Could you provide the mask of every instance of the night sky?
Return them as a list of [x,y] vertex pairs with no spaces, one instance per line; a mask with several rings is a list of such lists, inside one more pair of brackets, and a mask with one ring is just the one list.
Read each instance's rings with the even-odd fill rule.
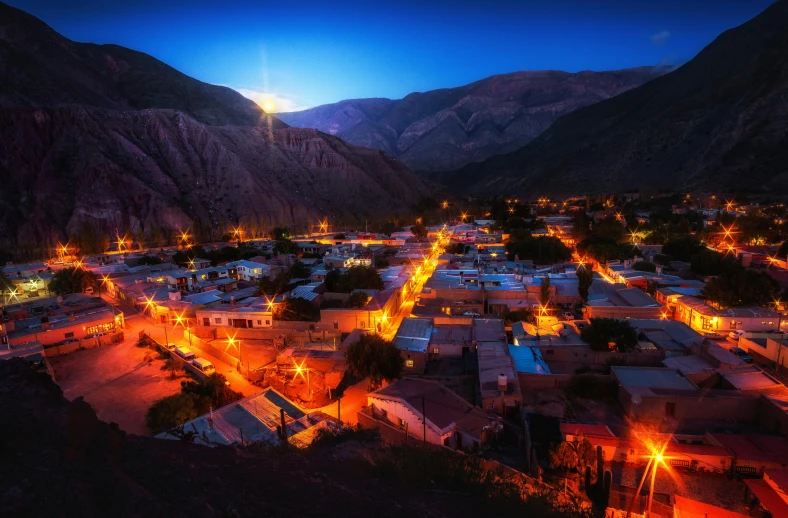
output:
[[686,62],[724,30],[743,23],[765,9],[772,0],[621,0],[419,1],[321,1],[303,0],[210,2],[202,0],[4,0],[36,16],[72,40],[97,43],[114,43],[148,53],[199,80],[230,86],[263,104],[271,111],[287,111],[356,97],[402,97],[410,92],[462,85],[495,74],[531,69],[598,70]]

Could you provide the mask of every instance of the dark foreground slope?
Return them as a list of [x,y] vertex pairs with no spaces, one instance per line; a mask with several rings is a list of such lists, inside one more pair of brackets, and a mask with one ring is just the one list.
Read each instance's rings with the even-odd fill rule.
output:
[[436,176],[448,184],[461,186],[467,191],[530,193],[576,193],[618,191],[641,188],[746,189],[757,192],[788,192],[788,0],[779,0],[762,13],[747,23],[723,33],[689,62],[675,71],[615,97],[581,109],[562,117],[536,140],[518,151]]
[[569,73],[560,71],[525,71],[492,76],[464,86],[410,94],[401,100],[379,99],[354,99],[317,107],[299,112],[276,114],[291,126],[313,128],[338,136],[354,144],[382,150],[396,157],[413,170],[434,171],[451,169],[517,149],[534,139],[560,116],[581,107],[606,99],[637,86],[664,73],[666,69],[658,67],[643,67],[614,71]]
[[32,372],[20,359],[0,363],[0,516],[157,517],[161,516],[218,517],[418,516],[431,517],[491,516],[495,514],[542,517],[568,517],[574,514],[557,512],[546,495],[525,504],[514,501],[499,482],[473,486],[459,470],[465,458],[457,454],[416,448],[387,448],[375,442],[350,442],[314,446],[305,452],[208,447],[181,442],[126,435],[114,426],[98,421],[93,410],[79,398],[70,404],[47,375]]
[[117,46],[76,43],[63,37],[37,19],[0,2],[0,185],[0,244],[27,241],[41,244],[61,239],[88,224],[114,235],[115,229],[146,233],[189,228],[199,219],[202,228],[213,227],[220,233],[236,221],[272,226],[332,216],[353,219],[406,207],[428,194],[429,188],[403,165],[381,152],[349,145],[338,138],[315,131],[290,128],[235,91],[197,81],[147,55]]

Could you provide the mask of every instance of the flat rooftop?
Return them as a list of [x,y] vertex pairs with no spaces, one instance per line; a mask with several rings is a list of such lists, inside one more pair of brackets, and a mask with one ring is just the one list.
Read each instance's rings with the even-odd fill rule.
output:
[[393,342],[398,349],[403,350],[421,352],[426,352],[432,335],[433,323],[432,319],[408,318],[404,318],[398,330]]
[[645,387],[655,389],[690,390],[697,390],[697,387],[689,380],[681,375],[679,371],[667,368],[641,367],[633,367],[617,366],[611,368],[611,372],[618,381],[622,387]]

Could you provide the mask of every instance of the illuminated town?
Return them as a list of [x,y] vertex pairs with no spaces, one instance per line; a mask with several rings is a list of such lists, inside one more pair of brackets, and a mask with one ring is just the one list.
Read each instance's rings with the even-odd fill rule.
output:
[[[734,200],[715,195],[654,197],[622,196],[581,197],[559,200],[478,199],[468,203],[446,200],[408,220],[380,221],[374,229],[334,228],[326,219],[311,223],[312,232],[296,234],[285,228],[262,229],[236,224],[217,242],[197,242],[191,229],[180,229],[161,247],[118,233],[102,253],[85,254],[76,243],[59,243],[46,261],[9,264],[3,268],[2,358],[23,357],[53,375],[69,399],[83,394],[101,417],[132,433],[211,446],[288,443],[306,449],[318,435],[345,428],[377,429],[385,442],[422,444],[485,456],[529,488],[551,487],[586,511],[606,508],[609,516],[669,516],[673,508],[715,516],[785,516],[788,458],[788,390],[785,386],[783,290],[788,286],[783,203]],[[181,380],[225,384],[224,402],[172,414]]]
[[788,518],[788,0],[650,2],[536,0],[379,2],[0,0],[0,517],[287,518]]

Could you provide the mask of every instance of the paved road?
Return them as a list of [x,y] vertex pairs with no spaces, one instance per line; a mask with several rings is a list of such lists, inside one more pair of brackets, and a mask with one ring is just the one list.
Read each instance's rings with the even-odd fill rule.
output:
[[[366,379],[346,389],[341,400],[341,408],[339,417],[343,423],[353,425],[358,424],[357,414],[360,409],[366,405],[366,398],[369,391],[369,380]],[[321,408],[317,409],[333,417],[337,417],[338,406],[336,401]]]
[[[165,328],[164,324],[156,324],[128,304],[121,303],[107,293],[103,293],[102,298],[109,303],[123,311],[126,325],[124,334],[136,336],[143,330],[160,343],[173,343],[180,346],[190,347],[189,339],[183,339],[183,329],[169,327]],[[200,351],[198,356],[205,358],[213,364],[217,373],[223,374],[228,380],[232,389],[240,392],[247,396],[258,392],[262,389],[250,383],[237,371],[236,365],[230,365],[210,354]],[[197,348],[192,344],[192,348],[197,355]]]

